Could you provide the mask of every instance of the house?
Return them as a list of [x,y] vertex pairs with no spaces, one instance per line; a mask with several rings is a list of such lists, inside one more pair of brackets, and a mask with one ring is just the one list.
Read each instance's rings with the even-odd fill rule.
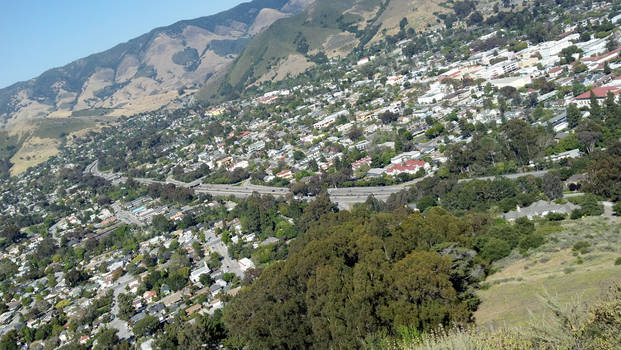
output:
[[317,129],[322,129],[327,127],[331,125],[336,121],[336,117],[332,116],[329,116],[325,118],[314,124],[313,125],[314,128]]
[[366,157],[352,163],[351,164],[352,170],[354,170],[354,171],[358,169],[364,165],[370,166],[371,162],[372,161],[370,156],[366,156]]
[[507,213],[503,215],[503,218],[507,220],[514,220],[523,217],[527,217],[531,219],[536,216],[545,216],[550,213],[562,213],[567,214],[576,209],[579,209],[579,206],[571,203],[562,204],[558,204],[554,202],[549,202],[542,200],[534,203],[528,207],[523,208],[517,207],[517,209],[513,211]]
[[563,67],[554,67],[548,71],[549,76],[552,78],[556,78],[562,74],[563,72]]
[[226,111],[224,107],[215,107],[213,108],[208,110],[203,114],[207,117],[216,117],[221,115]]
[[253,262],[249,259],[247,258],[243,258],[238,261],[239,266],[242,271],[242,272],[246,272],[248,269],[255,268],[255,266]]
[[248,152],[251,153],[262,150],[265,148],[266,144],[263,140],[260,140],[248,146]]
[[147,303],[151,303],[156,296],[157,298],[157,292],[155,291],[147,291],[143,293],[143,298]]
[[356,65],[359,66],[366,64],[370,62],[370,58],[366,57],[365,57],[363,58],[362,58],[358,61]]
[[366,140],[363,140],[354,145],[354,146],[356,149],[361,151],[366,149],[370,146],[370,142]]
[[496,87],[501,88],[509,86],[518,89],[532,82],[531,78],[528,76],[523,77],[510,77],[491,80],[490,84]]
[[202,267],[192,270],[192,271],[189,278],[192,283],[197,284],[200,282],[200,276],[204,274],[209,274],[211,271],[207,265],[206,266],[206,262]]
[[582,155],[579,149],[574,149],[572,150],[556,154],[546,157],[546,160],[554,161],[558,161],[563,159],[574,158],[578,158]]
[[381,177],[384,172],[384,169],[380,168],[373,168],[369,170],[366,175],[367,177],[374,178]]
[[292,180],[294,176],[293,175],[292,171],[290,169],[286,169],[276,174],[275,176],[279,178],[290,180]]
[[169,307],[173,305],[182,300],[182,295],[181,291],[180,291],[173,294],[172,294],[165,298],[161,300],[163,304],[167,307]]
[[408,160],[417,159],[422,155],[419,151],[411,151],[409,152],[405,152],[398,155],[392,158],[391,159],[391,164],[401,164]]
[[202,305],[200,304],[196,304],[189,307],[185,310],[188,316],[194,314],[194,313],[199,311],[202,307]]
[[394,164],[386,168],[385,173],[389,175],[394,176],[404,173],[412,175],[417,173],[420,169],[427,170],[430,168],[430,165],[424,161],[414,160],[409,160],[401,164]]
[[131,317],[129,321],[131,325],[134,325],[139,321],[145,318],[148,315],[143,311]]
[[621,88],[616,86],[603,86],[601,87],[596,87],[591,90],[579,95],[574,98],[574,101],[578,107],[590,106],[591,91],[595,96],[596,100],[601,103],[607,96],[610,91],[613,95],[617,95],[621,92]]

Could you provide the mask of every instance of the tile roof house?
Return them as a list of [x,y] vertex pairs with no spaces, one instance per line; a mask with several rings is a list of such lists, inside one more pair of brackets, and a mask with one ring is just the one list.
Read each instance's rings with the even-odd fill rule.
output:
[[588,106],[590,104],[591,92],[593,93],[598,101],[604,100],[609,92],[613,93],[615,95],[621,94],[621,88],[616,86],[604,86],[600,87],[596,87],[591,90],[577,96],[574,99],[578,107]]
[[411,174],[415,174],[421,169],[429,169],[429,164],[424,161],[416,160],[408,160],[400,164],[394,164],[388,167],[385,171],[386,174],[394,176],[398,175],[402,173]]

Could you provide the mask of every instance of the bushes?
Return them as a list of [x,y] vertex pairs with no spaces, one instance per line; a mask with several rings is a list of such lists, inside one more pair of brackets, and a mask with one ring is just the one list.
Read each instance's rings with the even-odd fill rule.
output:
[[490,238],[483,246],[480,251],[481,257],[489,261],[493,261],[501,259],[507,256],[511,253],[512,248],[507,241],[495,238]]
[[160,321],[155,316],[147,315],[142,319],[136,322],[133,328],[133,332],[139,337],[145,336],[150,334],[154,332],[159,326]]
[[556,213],[552,212],[547,215],[546,214],[546,219],[550,221],[560,221],[564,220],[567,216],[567,214],[563,213]]
[[580,205],[582,209],[576,209],[572,211],[571,215],[571,219],[578,219],[583,216],[598,216],[604,214],[604,209],[602,205],[598,203],[598,198],[594,195],[589,194],[579,197],[573,197],[568,199],[575,204]]
[[617,216],[621,216],[621,201],[614,203],[613,209]]
[[437,205],[437,204],[436,200],[432,197],[428,196],[420,198],[417,202],[417,208],[422,212],[431,207],[433,207]]
[[542,245],[545,241],[545,239],[543,235],[539,233],[532,233],[527,235],[520,240],[519,247],[522,253],[523,252],[524,252],[532,248],[532,249],[537,248]]
[[591,246],[589,242],[585,241],[579,241],[573,245],[572,250],[580,253],[581,254],[585,254],[588,252],[588,248]]
[[531,323],[528,327],[495,329],[487,328],[457,328],[449,330],[441,329],[437,331],[423,334],[412,339],[388,339],[384,341],[388,344],[385,349],[408,349],[412,350],[435,349],[469,349],[492,350],[509,349],[513,350],[532,349],[618,349],[621,342],[621,325],[618,321],[621,316],[621,287],[613,286],[607,294],[598,302],[585,307],[577,304],[563,305],[549,297],[544,298],[551,317],[545,317],[541,322]]

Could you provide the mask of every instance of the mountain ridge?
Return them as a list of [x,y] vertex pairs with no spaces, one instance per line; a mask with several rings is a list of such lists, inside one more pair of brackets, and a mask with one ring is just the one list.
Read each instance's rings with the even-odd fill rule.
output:
[[[78,59],[63,66],[49,69],[37,77],[13,84],[0,90],[0,119],[2,126],[11,129],[18,119],[36,119],[57,111],[71,112],[82,109],[97,108],[117,109],[131,104],[132,100],[154,95],[167,91],[186,88],[196,88],[209,76],[232,60],[250,40],[255,35],[269,26],[274,21],[291,15],[303,9],[309,2],[305,0],[255,0],[213,15],[175,22],[171,25],[160,27],[106,50]],[[229,45],[220,45],[218,53],[210,49],[211,41],[229,41]],[[262,16],[264,8],[271,11],[268,15]],[[255,26],[257,18],[261,21],[260,26]],[[174,55],[180,59],[175,62]],[[125,114],[117,111],[116,115]]]

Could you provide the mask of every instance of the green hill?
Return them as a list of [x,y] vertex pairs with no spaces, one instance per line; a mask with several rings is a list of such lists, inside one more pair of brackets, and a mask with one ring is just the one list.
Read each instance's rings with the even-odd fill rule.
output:
[[[314,55],[320,52],[330,56],[329,47],[329,39],[340,35],[347,36],[351,40],[345,40],[347,47],[344,53],[348,53],[356,47],[367,42],[377,31],[378,27],[373,24],[382,13],[390,1],[378,0],[345,0],[336,2],[328,0],[317,0],[314,4],[304,11],[294,16],[280,20],[271,25],[268,29],[254,38],[234,63],[230,70],[218,85],[208,84],[206,88],[201,91],[198,96],[201,101],[220,100],[230,97],[236,92],[242,91],[245,87],[254,83],[281,63],[289,56],[297,54],[302,55],[310,62],[315,59]],[[333,49],[341,49],[341,45],[336,45]]]

